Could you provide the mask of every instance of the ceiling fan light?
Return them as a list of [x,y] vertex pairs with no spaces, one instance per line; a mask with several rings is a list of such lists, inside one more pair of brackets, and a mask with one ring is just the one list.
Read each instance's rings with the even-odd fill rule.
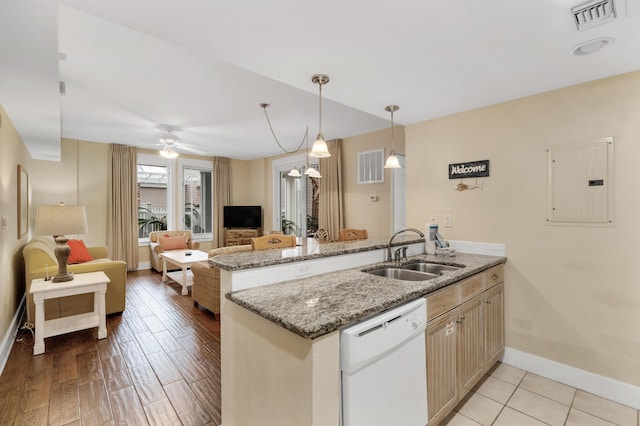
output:
[[393,150],[391,152],[385,163],[384,168],[387,169],[396,169],[401,168],[398,158]]
[[312,150],[309,154],[310,157],[319,158],[326,158],[332,156],[329,152],[328,147],[321,132],[319,133],[316,140],[312,146]]
[[172,159],[176,158],[178,157],[178,153],[173,149],[169,147],[165,147],[164,149],[160,151],[160,155],[165,158]]
[[290,172],[289,171],[288,176],[298,178],[296,177],[301,177],[300,171],[296,168],[292,168]]

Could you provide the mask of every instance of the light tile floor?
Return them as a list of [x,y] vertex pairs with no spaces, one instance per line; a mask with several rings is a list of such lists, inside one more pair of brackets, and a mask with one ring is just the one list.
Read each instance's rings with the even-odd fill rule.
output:
[[500,362],[460,403],[455,410],[442,424],[448,426],[542,426],[546,425],[559,426],[640,426],[640,414],[638,410],[594,395]]

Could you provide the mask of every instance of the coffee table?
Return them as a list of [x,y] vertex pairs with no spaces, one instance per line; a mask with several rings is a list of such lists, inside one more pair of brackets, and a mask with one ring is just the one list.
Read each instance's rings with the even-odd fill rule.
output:
[[[192,285],[192,274],[190,270],[191,263],[205,261],[208,259],[208,253],[197,250],[173,250],[160,253],[163,264],[163,274],[162,281],[165,282],[170,278],[182,286],[182,295],[188,295],[188,287]],[[167,272],[167,263],[174,265],[182,269],[174,272]]]

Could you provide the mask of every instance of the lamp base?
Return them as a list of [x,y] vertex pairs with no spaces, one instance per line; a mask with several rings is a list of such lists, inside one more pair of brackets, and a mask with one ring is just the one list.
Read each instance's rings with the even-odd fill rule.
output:
[[59,282],[64,282],[71,281],[75,278],[73,272],[68,272],[64,274],[58,274],[52,278],[52,282],[54,283]]
[[53,277],[52,282],[64,282],[73,280],[73,272],[67,272],[67,263],[70,253],[71,249],[67,244],[68,238],[63,235],[61,236],[54,236],[57,245],[54,251],[55,256],[58,262],[58,274]]

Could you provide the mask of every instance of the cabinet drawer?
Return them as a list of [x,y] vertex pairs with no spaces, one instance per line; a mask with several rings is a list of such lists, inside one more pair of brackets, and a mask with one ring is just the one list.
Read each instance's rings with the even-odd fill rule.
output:
[[504,266],[502,264],[491,268],[485,271],[486,281],[486,289],[490,288],[504,281]]
[[454,308],[458,305],[458,300],[459,284],[453,284],[426,296],[427,310],[427,321],[432,319]]
[[482,293],[485,289],[485,274],[480,273],[468,278],[463,280],[458,284],[460,287],[460,297],[459,302],[461,303],[466,301],[477,295]]

